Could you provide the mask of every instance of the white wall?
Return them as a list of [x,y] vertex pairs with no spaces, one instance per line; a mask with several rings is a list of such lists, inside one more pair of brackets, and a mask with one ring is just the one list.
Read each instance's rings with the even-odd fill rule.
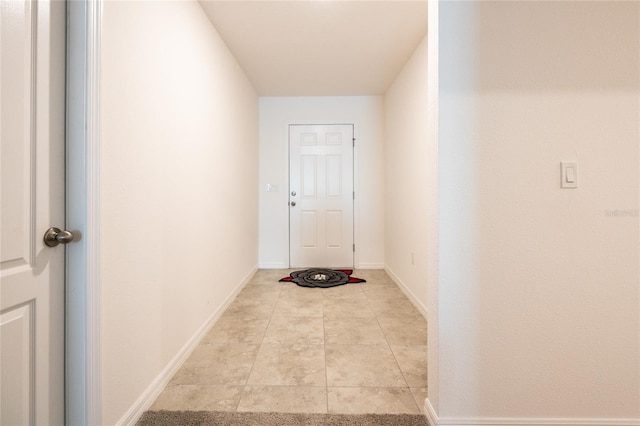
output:
[[428,350],[428,379],[429,401],[433,408],[437,411],[439,407],[439,332],[439,203],[439,146],[439,13],[439,1],[429,1],[428,6],[427,65],[428,69],[427,74],[427,143],[431,148],[429,155],[434,156],[436,164],[429,177],[431,183],[429,195],[427,202],[428,215],[427,226],[427,292],[428,296],[427,303],[428,314],[427,318]]
[[[640,4],[636,2],[441,2],[439,6],[440,78],[439,191],[439,357],[438,408],[439,424],[543,424],[579,424],[636,424],[640,421],[639,208],[639,146]],[[560,189],[560,161],[579,161],[579,189]]]
[[427,276],[429,257],[436,255],[427,249],[428,225],[436,220],[432,213],[437,211],[436,184],[437,174],[437,146],[435,141],[430,144],[427,140],[428,78],[427,67],[428,61],[427,38],[426,35],[385,95],[385,224],[385,267],[392,277],[414,296],[425,313],[427,302]]
[[197,3],[192,1],[134,2],[112,1],[104,4],[102,65],[101,142],[101,332],[102,424],[111,425],[122,420],[170,363],[242,283],[243,278],[257,267],[258,96]]
[[[383,123],[384,117],[382,97],[260,97],[260,165],[259,196],[260,212],[259,263],[261,268],[287,268],[289,256],[288,193],[288,124],[355,124],[356,141],[355,154],[355,187],[356,191],[355,212],[356,268],[383,268],[384,250],[383,244],[384,230],[383,212],[384,206],[383,175]],[[267,192],[267,184],[278,185],[278,192]]]

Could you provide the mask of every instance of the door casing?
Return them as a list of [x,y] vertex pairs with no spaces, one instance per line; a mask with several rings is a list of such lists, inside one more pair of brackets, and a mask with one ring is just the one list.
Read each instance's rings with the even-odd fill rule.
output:
[[100,398],[100,273],[99,265],[100,251],[100,197],[99,174],[100,157],[99,134],[101,28],[103,0],[67,1],[67,88],[66,181],[66,212],[67,228],[78,232],[82,236],[78,242],[68,246],[66,262],[66,307],[65,400],[66,424],[77,425],[102,425]]
[[[320,266],[333,267],[354,267],[356,263],[355,248],[356,213],[355,192],[355,124],[296,124],[290,123],[287,130],[288,137],[289,177],[288,191],[289,203],[289,266],[294,267]],[[307,154],[317,151],[318,164],[323,165],[331,158],[335,159],[336,155],[344,155],[347,148],[347,161],[340,160],[342,165],[341,169],[347,172],[344,186],[341,181],[340,189],[342,193],[340,197],[331,197],[328,192],[330,177],[324,175],[326,170],[320,173],[328,179],[317,186],[328,188],[319,190],[319,196],[326,200],[325,203],[333,204],[334,209],[333,213],[338,213],[334,208],[338,206],[340,211],[345,207],[348,211],[348,215],[342,222],[342,230],[346,230],[345,235],[341,240],[345,243],[343,248],[336,248],[342,253],[337,257],[329,253],[332,249],[318,250],[318,261],[312,261],[310,257],[317,255],[294,253],[293,250],[305,250],[298,244],[301,234],[302,213],[299,209],[304,208],[305,197],[302,182],[303,178],[294,178],[294,174],[300,172],[302,166],[293,162],[298,160],[292,156],[307,149]],[[305,129],[310,137],[317,131],[320,138],[328,138],[314,146],[306,146],[298,147],[294,146],[294,137],[303,137]],[[328,139],[330,135],[345,139],[332,146]],[[329,211],[324,211],[325,215],[319,220],[319,224],[323,225],[329,216]],[[299,156],[314,159],[316,154]],[[291,203],[302,203],[297,208]],[[294,181],[299,187],[294,188]],[[315,195],[310,198],[315,200]]]

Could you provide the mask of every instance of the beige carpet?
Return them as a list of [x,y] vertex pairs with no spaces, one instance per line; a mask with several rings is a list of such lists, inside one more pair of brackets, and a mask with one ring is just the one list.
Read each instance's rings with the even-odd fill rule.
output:
[[158,426],[165,425],[198,426],[220,425],[229,426],[322,426],[429,426],[425,416],[419,415],[402,414],[398,415],[384,414],[347,415],[327,414],[297,414],[263,413],[222,412],[200,411],[146,411],[138,422],[136,426]]

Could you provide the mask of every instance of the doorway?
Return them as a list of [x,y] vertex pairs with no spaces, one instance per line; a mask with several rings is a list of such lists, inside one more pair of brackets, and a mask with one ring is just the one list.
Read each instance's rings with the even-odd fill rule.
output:
[[289,125],[289,226],[290,250],[289,263],[291,268],[312,267],[352,268],[354,264],[354,183],[353,162],[354,126],[350,124],[334,124],[330,125]]

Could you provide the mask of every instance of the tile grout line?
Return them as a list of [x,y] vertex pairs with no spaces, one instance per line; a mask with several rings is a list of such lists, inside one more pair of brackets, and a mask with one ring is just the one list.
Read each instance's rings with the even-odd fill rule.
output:
[[[416,397],[413,393],[408,381],[407,376],[400,366],[397,355],[390,343],[389,338],[382,328],[380,319],[385,318],[384,313],[389,314],[389,309],[384,309],[379,313],[373,309],[373,302],[381,298],[379,297],[370,297],[369,292],[363,290],[364,287],[360,287],[361,291],[357,292],[357,296],[359,298],[364,295],[366,304],[374,316],[367,318],[375,318],[375,322],[371,323],[377,325],[384,339],[374,345],[380,345],[384,342],[390,352],[403,379],[404,385],[398,386],[362,386],[358,385],[344,386],[335,386],[340,388],[357,389],[377,389],[390,391],[392,389],[407,389],[411,400],[410,406],[418,409],[418,413],[422,412]],[[340,291],[334,292],[328,292],[322,291],[320,300],[322,309],[322,341],[324,356],[325,382],[324,386],[316,386],[288,385],[284,384],[276,385],[255,385],[260,386],[278,388],[288,388],[292,389],[294,393],[299,393],[300,388],[313,388],[317,389],[318,395],[322,395],[320,389],[324,389],[324,393],[326,398],[325,403],[326,414],[329,414],[329,408],[330,404],[329,399],[328,364],[327,349],[327,322],[335,317],[328,317],[324,302],[329,302],[334,299],[334,295],[338,296],[338,299],[353,300],[356,295],[348,291],[344,292]],[[277,290],[277,294],[270,315],[268,311],[262,310],[262,314],[257,316],[266,319],[266,326],[262,335],[260,342],[256,342],[257,350],[250,367],[243,385],[235,386],[239,391],[238,399],[234,409],[229,407],[230,411],[234,411],[238,412],[239,407],[248,395],[247,389],[251,387],[249,384],[249,380],[252,374],[257,371],[256,369],[258,357],[266,342],[267,331],[273,326],[276,317],[275,313],[279,302],[288,298],[285,290],[284,285],[280,285]],[[380,284],[374,284],[381,280],[385,285],[387,281],[380,277],[371,277],[367,288],[374,288]],[[231,386],[220,383],[221,384],[208,384],[204,387],[211,388],[227,388]],[[259,279],[258,280],[265,283],[261,285],[269,286],[275,278],[271,277]],[[254,316],[259,309],[259,305],[251,306],[251,310],[247,313]],[[349,345],[368,346],[367,344],[361,343],[356,343],[351,339],[343,345]],[[263,299],[266,295],[256,291],[255,297],[259,300]],[[387,296],[380,300],[388,300],[397,298]],[[386,411],[389,410],[384,403],[380,408]],[[381,296],[377,290],[372,293],[378,296]],[[394,337],[393,331],[396,329],[391,329],[391,337]],[[178,386],[189,386],[189,384],[178,384]],[[339,311],[339,315],[334,318],[343,318]],[[397,284],[391,282],[390,284],[397,288]],[[421,346],[423,345],[406,345],[397,346]],[[276,293],[276,291],[268,291],[269,294]],[[407,297],[399,297],[396,299],[403,299]],[[246,409],[251,409],[251,406],[247,406]],[[407,407],[408,403],[401,406]],[[291,297],[296,296],[292,292]],[[212,344],[217,342],[208,342]],[[255,275],[251,279],[255,279]],[[306,410],[302,412],[310,412]],[[414,371],[410,369],[407,371]]]
[[324,360],[325,380],[326,412],[329,415],[329,394],[328,390],[329,386],[328,376],[327,361],[327,346],[326,323],[326,319],[325,315],[324,302],[326,296],[323,291],[322,296],[322,301],[323,323],[323,342]]
[[[405,373],[401,367],[396,355],[391,346],[389,342],[386,334],[380,323],[378,313],[371,307],[372,311],[374,311],[375,318],[386,342],[389,349],[393,357],[405,383],[407,387],[399,387],[399,389],[407,389],[407,390],[415,408],[417,408],[419,414],[421,411],[409,386]],[[371,300],[365,291],[365,294],[370,305],[371,305]]]
[[[265,340],[268,328],[271,323],[272,318],[279,299],[282,292],[282,286],[280,286],[277,297],[270,315],[269,316],[265,330],[262,339],[260,343],[251,367],[242,387],[241,394],[235,409],[234,411],[237,412],[240,404],[243,398],[246,394],[246,390],[248,386],[248,382],[252,373],[261,350]],[[269,285],[268,283],[263,285]]]

